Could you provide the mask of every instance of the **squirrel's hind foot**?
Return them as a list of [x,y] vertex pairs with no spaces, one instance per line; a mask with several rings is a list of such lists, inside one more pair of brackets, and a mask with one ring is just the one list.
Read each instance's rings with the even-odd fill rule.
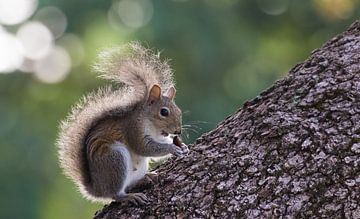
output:
[[146,205],[149,204],[149,200],[145,194],[141,193],[124,193],[119,195],[118,195],[114,197],[114,199],[116,202],[120,202],[122,203],[127,202],[125,203],[130,203],[136,206],[142,205]]
[[154,172],[147,172],[144,177],[134,184],[129,186],[125,191],[126,192],[132,193],[142,191],[148,189],[152,187],[156,184],[158,183],[158,175]]

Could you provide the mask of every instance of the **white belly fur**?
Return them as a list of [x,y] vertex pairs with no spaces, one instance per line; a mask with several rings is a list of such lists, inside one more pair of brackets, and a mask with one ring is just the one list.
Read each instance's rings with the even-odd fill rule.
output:
[[126,183],[125,188],[136,183],[138,181],[143,178],[148,171],[148,166],[149,168],[148,162],[149,164],[149,158],[137,155],[133,153],[131,153],[130,152],[132,161],[130,166],[127,179],[125,185]]
[[149,158],[137,155],[128,150],[125,146],[115,146],[115,149],[121,152],[125,159],[126,163],[126,167],[127,171],[125,181],[122,187],[123,188],[119,188],[119,194],[121,194],[125,193],[126,188],[134,184],[144,177],[147,172],[148,172],[148,168]]
[[[125,189],[130,186],[134,184],[138,181],[143,178],[148,171],[150,157],[146,157],[135,154],[130,151],[124,146],[118,146],[122,148],[118,150],[123,151],[125,155],[127,162],[128,160],[127,165],[128,169],[127,176],[124,183],[123,187],[119,190],[119,193],[125,193]],[[157,132],[157,131],[150,122],[146,122],[145,125],[144,132],[146,135],[150,135],[155,141],[162,143],[166,143],[170,144],[173,142],[173,138],[169,135],[166,137]]]

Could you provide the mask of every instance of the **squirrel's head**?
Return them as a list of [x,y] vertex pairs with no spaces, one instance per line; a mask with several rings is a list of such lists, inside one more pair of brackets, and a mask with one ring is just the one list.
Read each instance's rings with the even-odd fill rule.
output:
[[176,105],[174,100],[176,92],[174,87],[169,88],[163,95],[160,86],[156,85],[153,85],[149,92],[145,107],[145,114],[148,116],[149,120],[157,130],[161,132],[160,134],[166,136],[170,134],[177,134],[175,135],[181,134],[182,120],[182,113],[178,106]]

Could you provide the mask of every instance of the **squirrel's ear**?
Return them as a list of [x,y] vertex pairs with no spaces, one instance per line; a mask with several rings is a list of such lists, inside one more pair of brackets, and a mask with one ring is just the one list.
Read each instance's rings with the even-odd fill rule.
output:
[[175,99],[174,98],[176,94],[176,91],[175,86],[174,88],[173,86],[169,88],[166,93],[165,96],[171,99]]
[[153,86],[150,90],[148,100],[148,101],[151,105],[154,101],[159,100],[160,100],[161,96],[161,89],[159,85],[153,85]]

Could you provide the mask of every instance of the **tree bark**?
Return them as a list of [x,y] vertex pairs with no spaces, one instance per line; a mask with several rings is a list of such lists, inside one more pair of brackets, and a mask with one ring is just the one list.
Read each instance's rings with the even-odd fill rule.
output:
[[149,205],[137,207],[115,203],[106,206],[96,214],[95,218],[254,218],[277,218],[283,216],[287,218],[315,218],[319,217],[332,218],[360,218],[360,23],[358,20],[346,31],[327,42],[323,47],[312,52],[311,56],[304,62],[295,66],[284,79],[280,80],[253,100],[245,103],[242,108],[219,124],[217,128],[202,136],[190,147],[191,152],[187,157],[170,159],[158,168],[159,182],[143,192],[153,200]]

